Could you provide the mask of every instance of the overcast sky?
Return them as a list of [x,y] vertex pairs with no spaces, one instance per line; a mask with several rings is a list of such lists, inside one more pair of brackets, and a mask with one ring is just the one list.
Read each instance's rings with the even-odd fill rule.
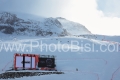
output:
[[79,22],[79,23],[84,25],[93,33],[98,34],[115,35],[120,35],[120,28],[119,30],[120,24],[120,0],[0,0],[0,11],[6,11],[17,12],[28,13],[41,16],[50,17],[63,17],[67,19],[75,22]]

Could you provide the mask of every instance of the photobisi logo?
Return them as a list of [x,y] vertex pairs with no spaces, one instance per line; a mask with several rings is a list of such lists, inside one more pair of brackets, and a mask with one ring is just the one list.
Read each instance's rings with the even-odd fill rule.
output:
[[76,52],[119,52],[119,48],[120,46],[119,46],[120,44],[110,44],[112,43],[103,44],[87,43],[86,42],[73,40],[69,41],[69,43],[62,43],[59,41],[56,43],[44,43],[41,39],[40,41],[36,40],[30,40],[23,42],[18,42],[20,41],[16,42],[10,41],[6,42],[0,41],[0,53],[1,51],[12,52],[14,51],[19,52],[33,52],[35,50],[42,52],[42,51],[51,52],[56,52],[54,51],[63,52],[69,52],[67,51]]

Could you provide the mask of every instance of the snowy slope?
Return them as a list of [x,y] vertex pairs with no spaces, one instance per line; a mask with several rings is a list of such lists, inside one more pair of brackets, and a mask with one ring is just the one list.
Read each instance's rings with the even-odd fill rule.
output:
[[66,29],[70,34],[77,35],[87,34],[91,34],[91,32],[84,26],[78,23],[73,22],[65,19],[63,18],[58,17],[58,19],[57,17],[58,21],[60,21],[64,29]]
[[[119,43],[120,37],[118,36],[113,36],[110,38],[111,36],[106,36],[96,35],[95,37],[99,38],[97,39],[90,39],[82,37],[71,36],[63,37],[54,37],[40,38],[36,37],[32,38],[24,36],[18,37],[15,38],[17,39],[12,40],[3,39],[2,43],[1,41],[1,44],[5,42],[20,44],[25,44],[26,46],[24,50],[25,51],[19,51],[13,50],[12,52],[10,51],[7,52],[4,50],[1,51],[0,62],[0,71],[3,72],[7,69],[11,66],[12,66],[13,54],[17,52],[20,53],[31,53],[40,54],[46,54],[55,55],[56,57],[56,62],[58,71],[62,71],[66,73],[65,74],[57,75],[50,75],[35,77],[26,77],[19,79],[15,79],[18,80],[24,80],[28,79],[29,80],[33,79],[38,80],[42,79],[43,80],[65,80],[105,80],[120,80],[120,59],[119,48],[120,50]],[[117,45],[119,49],[115,48],[116,50],[112,52],[108,51],[103,52],[100,50],[100,46],[103,45],[107,45],[112,50],[114,45],[111,46],[108,45],[113,44],[106,41],[100,40],[103,37],[112,41],[116,40],[117,44],[116,43],[114,44],[116,47]],[[93,45],[94,43],[94,50],[93,48],[92,51],[85,52],[87,51],[84,51],[89,49],[84,46],[85,44],[89,44]],[[47,47],[49,48],[49,45],[50,47],[50,49],[54,51],[53,52],[49,50],[47,50],[47,52],[45,47],[41,49],[40,46],[41,42],[48,45]],[[51,43],[57,45],[58,50],[55,51],[55,47],[53,46],[50,46]],[[31,40],[34,47],[32,47],[32,52],[30,47],[31,45]],[[105,50],[107,46],[103,46],[102,49]],[[36,45],[37,41],[39,42],[39,45]],[[78,68],[78,71],[76,71],[76,68]],[[71,45],[72,41],[74,43]],[[79,44],[75,43],[78,42],[79,42]],[[92,48],[92,46],[89,47]],[[68,45],[63,45],[66,44]],[[16,48],[15,46],[14,49]],[[75,51],[78,50],[80,51]],[[5,47],[4,48],[5,50]],[[2,70],[3,68],[3,71]]]

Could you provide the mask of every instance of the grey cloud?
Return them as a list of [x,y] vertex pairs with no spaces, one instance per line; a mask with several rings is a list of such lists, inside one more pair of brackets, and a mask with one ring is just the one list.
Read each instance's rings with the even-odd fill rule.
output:
[[69,3],[70,0],[0,0],[0,10],[3,11],[8,11],[17,12],[28,13],[38,15],[44,16],[48,17],[46,16],[51,17],[62,16],[62,12],[61,14],[62,9],[64,9],[64,7],[65,7],[67,3]]
[[103,11],[106,16],[120,17],[120,0],[97,0],[98,5],[98,9]]

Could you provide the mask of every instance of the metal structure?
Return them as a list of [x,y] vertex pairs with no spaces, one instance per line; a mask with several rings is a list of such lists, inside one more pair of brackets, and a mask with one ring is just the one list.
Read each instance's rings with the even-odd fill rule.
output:
[[53,55],[45,55],[31,54],[21,54],[17,53],[15,54],[14,55],[14,63],[13,70],[56,70],[55,67],[56,67],[55,60],[55,56]]

